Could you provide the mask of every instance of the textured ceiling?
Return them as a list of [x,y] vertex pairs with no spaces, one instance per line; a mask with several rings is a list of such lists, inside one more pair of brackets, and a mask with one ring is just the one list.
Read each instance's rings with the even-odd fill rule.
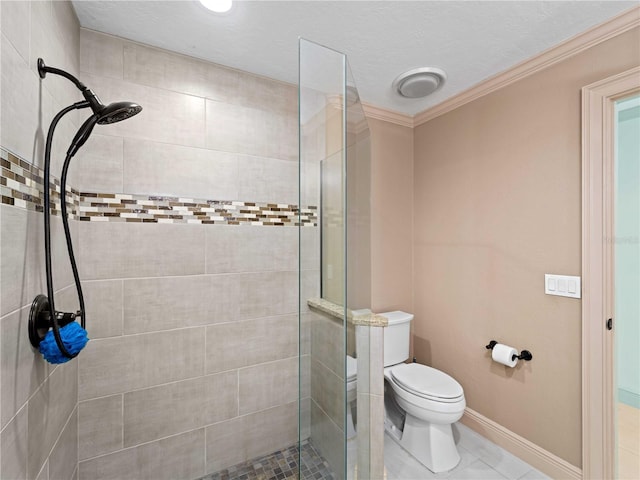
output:
[[[373,105],[408,114],[415,114],[448,98],[501,71],[636,5],[638,1],[497,1],[332,1],[235,1],[233,9],[224,15],[207,12],[197,1],[76,1],[74,5],[82,26],[291,83],[297,83],[298,54],[297,45],[300,36],[346,53],[362,100]],[[391,82],[401,72],[420,66],[438,66],[448,73],[448,81],[443,88],[425,99],[403,99],[392,91]]]

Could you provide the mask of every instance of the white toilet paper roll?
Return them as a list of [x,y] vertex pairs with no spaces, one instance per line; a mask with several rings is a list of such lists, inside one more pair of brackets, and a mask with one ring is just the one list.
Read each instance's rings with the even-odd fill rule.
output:
[[513,359],[515,354],[516,358],[518,355],[518,351],[514,348],[510,346],[498,343],[493,347],[492,352],[492,359],[497,362],[512,368],[515,367],[518,361],[518,358]]

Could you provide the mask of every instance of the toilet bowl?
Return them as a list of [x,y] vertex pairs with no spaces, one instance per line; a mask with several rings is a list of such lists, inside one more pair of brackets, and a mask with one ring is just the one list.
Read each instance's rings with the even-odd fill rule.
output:
[[347,439],[355,437],[356,433],[353,411],[356,407],[357,393],[357,360],[347,354],[346,359],[346,374],[347,378],[346,399],[346,431]]
[[409,357],[409,347],[410,325],[413,315],[403,312],[397,311],[380,314],[387,317],[388,323],[384,333],[385,428],[389,435],[414,457],[435,474],[453,469],[461,460],[455,444],[451,425],[462,417],[466,404],[462,387],[457,381],[442,371],[417,363],[404,364]]
[[400,445],[434,473],[444,472],[452,469],[459,463],[460,457],[455,444],[451,425],[462,417],[466,404],[462,388],[459,383],[445,373],[427,366],[415,363],[403,364],[385,368],[384,374],[386,383],[385,395],[392,395],[394,401],[404,413],[404,424],[401,429],[390,423],[386,426],[390,434]]

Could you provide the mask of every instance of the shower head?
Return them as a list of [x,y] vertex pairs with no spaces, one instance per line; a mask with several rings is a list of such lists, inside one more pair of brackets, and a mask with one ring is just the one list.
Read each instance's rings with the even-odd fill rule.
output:
[[85,87],[82,91],[82,93],[97,118],[96,122],[99,124],[109,124],[118,122],[129,118],[135,115],[141,111],[142,107],[135,103],[131,102],[116,102],[105,106],[93,91]]
[[92,100],[88,100],[90,105],[95,113],[85,121],[76,134],[68,150],[67,154],[72,157],[88,139],[96,123],[99,124],[112,124],[129,118],[139,113],[142,109],[141,105],[131,102],[116,102],[105,106],[99,100],[91,91],[87,89],[90,94]]
[[125,120],[139,113],[142,109],[141,105],[131,102],[116,102],[103,107],[100,111],[96,113],[98,116],[97,124],[110,124]]
[[44,79],[47,73],[51,73],[65,77],[73,83],[82,93],[86,101],[75,104],[75,108],[83,108],[90,107],[94,114],[86,120],[80,128],[73,140],[68,152],[69,156],[73,156],[81,146],[85,143],[92,131],[95,124],[110,124],[125,120],[139,113],[142,109],[141,105],[131,102],[116,102],[105,106],[94,92],[88,88],[74,76],[67,72],[56,68],[47,66],[40,57],[38,60],[38,70],[40,77]]
[[87,141],[96,123],[99,124],[110,124],[125,120],[139,113],[142,109],[141,105],[131,102],[118,102],[112,103],[106,106],[101,103],[95,94],[88,89],[82,93],[89,92],[89,95],[84,94],[89,104],[94,112],[81,126],[75,136],[66,154],[73,157],[77,152]]

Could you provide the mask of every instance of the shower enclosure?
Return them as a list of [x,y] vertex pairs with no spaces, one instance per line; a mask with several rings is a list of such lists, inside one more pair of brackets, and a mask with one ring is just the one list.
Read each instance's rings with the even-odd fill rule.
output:
[[[369,133],[345,55],[301,40],[299,87],[80,27],[70,2],[13,2],[2,10],[2,92],[0,242],[0,432],[1,436],[0,479],[103,480],[126,478],[164,480],[231,477],[260,468],[276,475],[305,478],[368,478],[373,460],[368,454],[377,405],[368,388],[368,335],[353,319],[365,317],[369,303]],[[75,313],[79,307],[61,214],[64,201],[86,307],[86,327],[90,340],[78,356],[61,365],[50,365],[28,340],[31,301],[46,290],[43,216],[45,188],[51,193],[51,260],[56,310]],[[69,165],[66,189],[55,174],[63,169],[65,153],[85,117],[71,113],[60,120],[51,147],[51,183],[44,186],[45,133],[59,109],[82,100],[82,94],[66,80],[53,75],[41,80],[34,59],[40,57],[94,88],[105,104],[129,97],[145,108],[129,120],[97,127]],[[180,8],[173,2],[158,2],[157,8]],[[358,377],[346,367],[358,364]],[[119,8],[107,1],[104,8]]]
[[371,403],[369,393],[368,358],[360,350],[368,354],[368,330],[357,329],[353,317],[370,315],[370,134],[357,89],[344,54],[303,39],[299,41],[300,205],[318,206],[318,228],[300,228],[300,438],[302,446],[307,442],[327,461],[333,478],[371,478],[369,452]]

